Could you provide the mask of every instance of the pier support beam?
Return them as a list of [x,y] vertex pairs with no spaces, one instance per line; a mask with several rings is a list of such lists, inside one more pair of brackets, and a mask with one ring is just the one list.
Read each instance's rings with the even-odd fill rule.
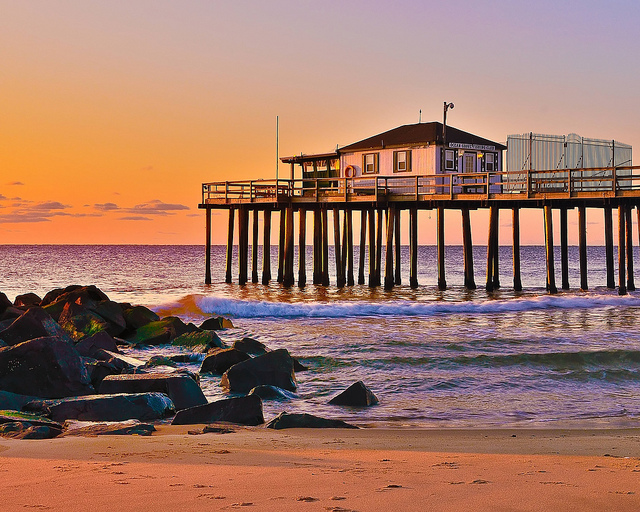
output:
[[621,204],[618,208],[618,272],[619,270],[618,289],[619,295],[626,295],[627,291],[626,287],[625,264],[625,255],[626,251],[625,244],[625,238],[626,234],[625,223],[626,216],[625,212],[626,208]]
[[271,214],[271,210],[265,209],[263,216],[263,249],[262,282],[263,285],[268,285],[271,279]]
[[438,283],[438,290],[446,290],[445,263],[445,251],[444,228],[444,208],[440,207],[437,210],[437,261]]
[[[353,234],[353,225],[352,212],[349,208],[345,210],[346,232],[347,269],[347,273],[346,277],[348,286],[354,286],[354,257]],[[343,251],[344,249],[344,243],[343,245]]]
[[476,289],[475,279],[474,278],[473,255],[473,249],[470,216],[470,212],[468,208],[461,209],[462,217],[463,252],[464,270],[464,287],[470,290]]
[[611,289],[615,289],[614,264],[613,239],[613,232],[612,209],[610,206],[605,206],[604,209],[605,237],[606,263],[607,287]]
[[286,209],[280,209],[279,241],[278,254],[278,261],[277,280],[278,284],[283,282],[283,276],[285,261],[285,250],[286,228]]
[[394,228],[395,250],[395,264],[394,285],[401,285],[402,282],[401,273],[401,210],[396,208],[394,210]]
[[321,284],[322,262],[322,230],[321,211],[317,209],[313,211],[313,272],[312,281],[314,285]]
[[235,211],[233,208],[229,208],[228,227],[228,234],[226,252],[226,262],[225,283],[232,283],[232,264],[233,250],[234,228],[234,221]]
[[321,209],[322,231],[322,261],[321,284],[324,286],[329,286],[329,278],[328,243],[328,212],[326,208]]
[[334,240],[334,250],[336,266],[336,284],[338,288],[344,287],[345,283],[344,274],[343,276],[342,267],[341,242],[340,235],[340,222],[339,209],[334,207],[333,212]]
[[205,255],[205,284],[211,284],[211,209],[206,207],[205,213],[206,229],[205,242],[206,240]]
[[360,235],[359,265],[358,284],[361,285],[365,283],[365,264],[366,242],[367,214],[367,212],[364,208],[361,212]]
[[299,211],[299,241],[298,239],[299,251],[298,286],[301,288],[305,287],[306,283],[306,214],[306,210],[301,208]]
[[566,208],[560,208],[560,228],[561,250],[561,285],[562,289],[569,289],[568,264],[568,217]]
[[547,278],[547,289],[549,293],[553,294],[557,293],[557,289],[555,281],[554,255],[553,238],[553,233],[552,210],[550,206],[544,206],[545,239],[546,258]]
[[387,217],[386,240],[385,267],[384,290],[391,290],[394,285],[393,258],[393,245],[395,221],[395,207],[389,205]]
[[494,241],[495,240],[498,228],[497,224],[498,222],[497,206],[490,206],[487,248],[486,284],[486,289],[489,293],[495,289],[494,272],[495,268],[495,264],[494,260],[497,258],[496,247]]
[[238,228],[239,233],[238,254],[239,269],[238,282],[241,285],[246,284],[248,275],[248,234],[249,214],[248,209],[244,207],[240,207],[238,211]]
[[521,275],[520,252],[520,223],[519,208],[512,208],[512,227],[513,245],[512,249],[513,269],[514,291],[518,292],[522,290]]
[[418,236],[417,221],[417,208],[412,208],[410,211],[410,231],[409,229],[410,237],[410,288],[418,288],[417,269]]
[[383,220],[383,210],[378,208],[377,213],[376,240],[376,259],[375,282],[375,286],[380,286],[381,282],[381,271],[382,249],[382,242]]
[[369,215],[369,270],[368,283],[369,287],[376,287],[376,282],[375,278],[376,272],[376,240],[375,233],[376,235],[375,213],[374,209],[370,209],[368,213]]
[[342,220],[342,230],[341,237],[342,235],[341,254],[341,274],[344,282],[343,286],[346,285],[347,277],[346,279],[347,263],[348,256],[347,253],[347,230],[348,232],[347,223],[347,210],[345,209],[343,213]]
[[499,209],[496,205],[494,214],[495,216],[495,229],[493,233],[494,237],[492,242],[494,247],[493,252],[494,257],[493,260],[493,273],[492,271],[493,288],[494,290],[500,288],[499,269]]
[[627,274],[627,291],[635,291],[633,259],[633,232],[632,209],[632,205],[626,205],[625,210],[626,243]]
[[258,222],[259,211],[256,209],[253,210],[252,221],[252,283],[258,283],[259,279],[258,274],[258,234],[259,220]]
[[283,280],[282,282],[284,286],[289,287],[294,284],[294,224],[293,207],[289,205],[285,210],[285,233],[284,270]]
[[588,290],[587,269],[587,249],[586,226],[586,210],[585,206],[579,206],[578,209],[579,244],[579,256],[580,278],[580,288],[584,291]]

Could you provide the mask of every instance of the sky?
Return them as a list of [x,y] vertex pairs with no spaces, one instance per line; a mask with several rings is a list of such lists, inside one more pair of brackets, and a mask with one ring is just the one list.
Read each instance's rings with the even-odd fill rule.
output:
[[[198,209],[203,181],[275,178],[276,156],[276,115],[280,119],[279,156],[328,151],[401,125],[417,122],[420,109],[423,121],[441,121],[443,101],[455,102],[447,124],[502,143],[508,134],[529,132],[578,135],[622,141],[640,150],[640,36],[640,2],[628,0],[585,1],[551,0],[345,1],[152,0],[0,0],[0,243],[35,244],[63,243],[82,244],[203,244],[204,212]],[[541,211],[522,212],[522,244],[540,244],[544,242]],[[588,210],[588,243],[603,243],[602,212]],[[474,243],[486,243],[487,211],[477,211],[472,215]],[[420,243],[435,242],[435,216],[424,212],[420,218]],[[446,243],[461,243],[459,213],[447,212]],[[226,242],[226,211],[214,215],[213,244]],[[501,216],[500,243],[510,244],[510,214]],[[576,215],[570,212],[570,243],[577,243]]]

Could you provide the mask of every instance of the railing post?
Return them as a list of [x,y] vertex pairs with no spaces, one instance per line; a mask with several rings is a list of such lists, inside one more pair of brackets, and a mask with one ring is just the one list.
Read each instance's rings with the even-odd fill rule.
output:
[[490,197],[490,175],[487,171],[486,176],[486,191],[487,199],[491,198]]
[[526,188],[527,198],[530,198],[530,196],[532,192],[532,185],[531,172],[529,169],[527,172]]
[[415,200],[418,201],[419,199],[419,178],[417,175],[415,178]]
[[570,199],[572,192],[572,184],[571,175],[571,171],[570,169],[568,170],[567,185],[568,196]]
[[619,195],[617,193],[618,186],[617,188],[617,180],[616,169],[615,166],[612,170],[612,185],[614,193],[614,197],[615,196]]
[[377,204],[378,201],[378,178],[376,175],[374,178],[375,196],[375,200]]

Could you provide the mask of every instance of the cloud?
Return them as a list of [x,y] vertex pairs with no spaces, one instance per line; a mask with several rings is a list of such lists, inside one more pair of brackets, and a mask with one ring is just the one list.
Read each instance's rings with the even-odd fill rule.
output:
[[25,184],[23,182],[19,181],[15,181],[8,184],[10,186],[24,186]]
[[0,200],[6,200],[9,199],[5,196],[1,194],[0,195]]
[[151,221],[152,219],[147,217],[141,216],[127,216],[123,217],[120,217],[119,220],[134,221]]
[[29,223],[48,222],[52,221],[45,214],[33,212],[15,212],[7,214],[3,215],[0,215],[0,224],[7,223]]
[[117,204],[110,202],[106,202],[108,203],[100,203],[94,204],[94,208],[97,210],[102,211],[111,211],[119,209],[119,207]]
[[69,205],[65,205],[57,201],[50,201],[42,203],[33,206],[34,209],[41,210],[61,210],[66,209],[72,207]]
[[180,204],[166,203],[159,200],[153,200],[147,203],[138,204],[133,207],[125,210],[130,213],[138,213],[152,215],[173,215],[175,211],[191,210],[188,206]]

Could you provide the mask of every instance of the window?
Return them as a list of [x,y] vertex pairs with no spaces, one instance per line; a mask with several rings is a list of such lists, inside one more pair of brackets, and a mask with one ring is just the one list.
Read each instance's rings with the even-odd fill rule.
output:
[[369,174],[378,173],[378,169],[379,155],[378,153],[363,154],[363,172]]
[[456,151],[454,150],[445,150],[445,170],[452,171],[456,170]]
[[486,153],[485,156],[485,169],[487,172],[491,172],[495,171],[495,154],[493,153]]
[[411,172],[411,151],[407,150],[402,151],[394,151],[394,165],[393,172]]

